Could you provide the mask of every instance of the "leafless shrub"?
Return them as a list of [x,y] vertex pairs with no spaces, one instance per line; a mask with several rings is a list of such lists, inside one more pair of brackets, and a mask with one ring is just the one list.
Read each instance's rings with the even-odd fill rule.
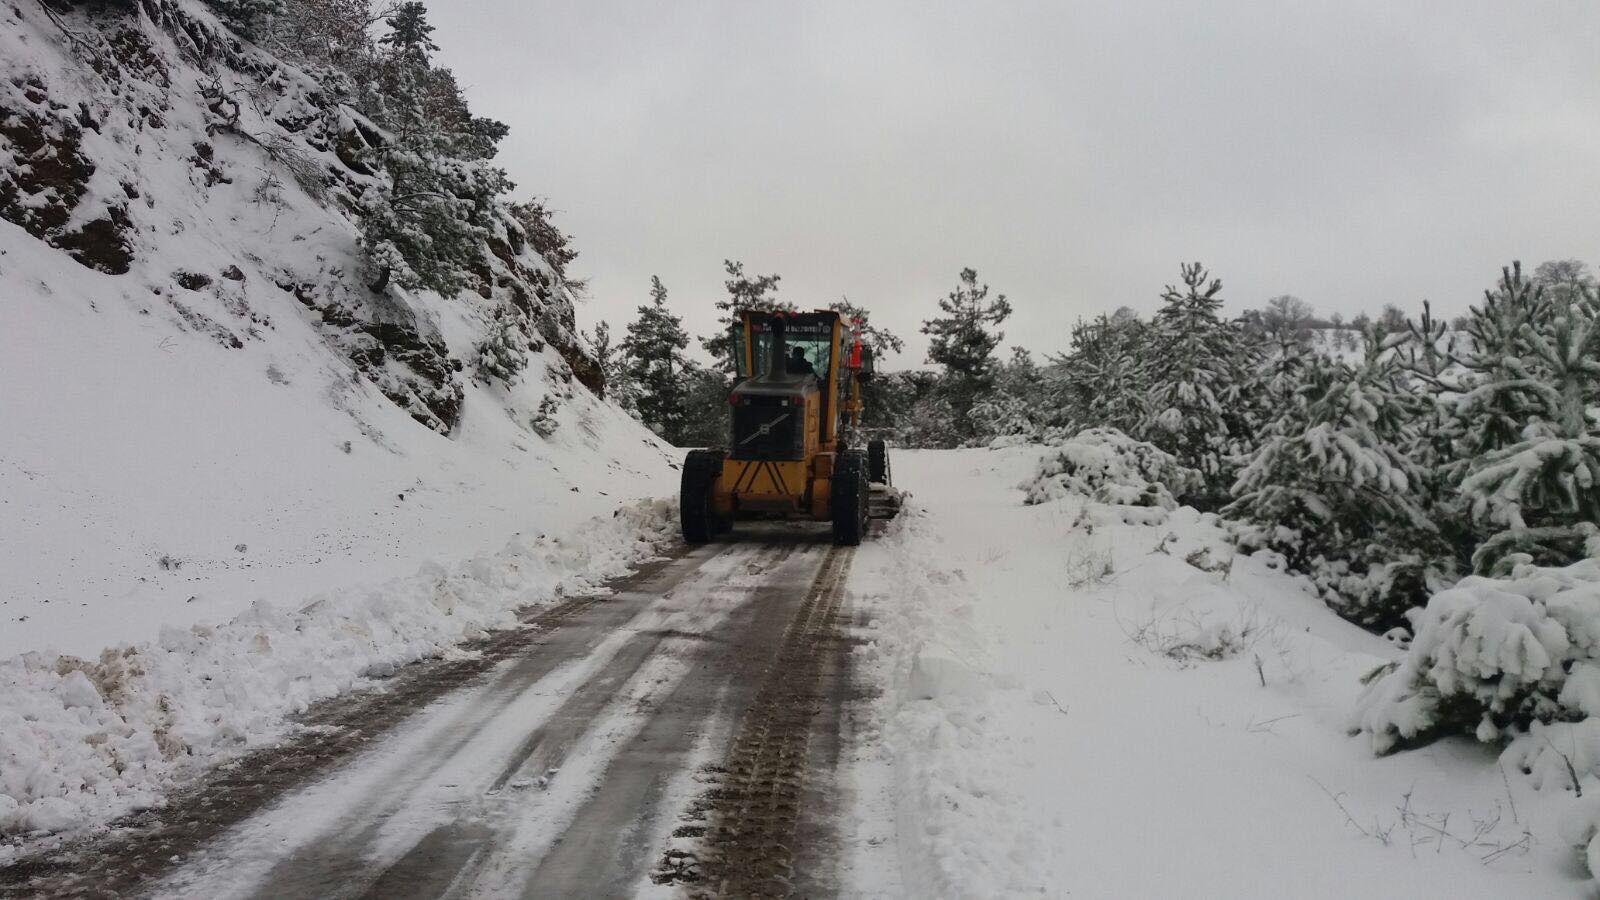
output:
[[1075,590],[1106,583],[1115,575],[1115,570],[1112,552],[1109,548],[1093,545],[1075,547],[1069,550],[1064,557],[1064,564],[1066,583]]
[[1231,555],[1221,560],[1214,559],[1210,547],[1202,547],[1185,555],[1185,562],[1191,566],[1205,572],[1210,573],[1222,574],[1225,579],[1231,574],[1233,559]]
[[1525,828],[1519,828],[1507,835],[1497,835],[1503,823],[1502,810],[1497,800],[1493,809],[1483,814],[1467,812],[1470,829],[1451,827],[1452,813],[1424,813],[1415,808],[1411,791],[1404,793],[1392,819],[1373,814],[1371,826],[1364,826],[1343,802],[1343,794],[1336,794],[1312,776],[1310,780],[1330,799],[1345,817],[1346,823],[1363,835],[1388,846],[1402,831],[1412,855],[1429,850],[1438,855],[1448,848],[1470,853],[1486,866],[1510,854],[1522,855],[1530,850],[1534,842],[1533,835]]
[[[245,134],[249,139],[260,147],[268,159],[286,171],[299,187],[310,197],[320,203],[326,199],[328,187],[324,172],[317,161],[304,152],[299,143],[293,139],[280,134],[269,132],[260,136]],[[275,176],[269,173],[268,177],[276,181]]]

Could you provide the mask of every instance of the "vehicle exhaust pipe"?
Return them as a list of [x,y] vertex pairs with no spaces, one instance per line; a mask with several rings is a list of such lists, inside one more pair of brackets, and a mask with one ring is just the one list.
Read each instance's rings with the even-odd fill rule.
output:
[[769,364],[768,373],[769,377],[781,377],[787,374],[786,319],[780,314],[772,318],[771,331],[772,337],[769,358]]

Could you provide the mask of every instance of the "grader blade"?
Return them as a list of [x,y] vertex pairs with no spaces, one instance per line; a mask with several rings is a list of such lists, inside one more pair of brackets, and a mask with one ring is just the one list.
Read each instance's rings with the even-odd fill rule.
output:
[[868,513],[870,519],[893,519],[899,512],[903,503],[904,493],[889,485],[880,483],[872,483],[870,487],[868,502]]

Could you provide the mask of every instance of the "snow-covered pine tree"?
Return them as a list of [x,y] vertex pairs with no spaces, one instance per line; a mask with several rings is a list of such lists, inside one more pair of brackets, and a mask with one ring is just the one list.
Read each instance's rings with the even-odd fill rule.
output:
[[259,40],[274,51],[298,62],[309,71],[334,95],[360,106],[365,89],[357,87],[372,80],[376,62],[371,30],[384,19],[384,13],[373,9],[371,0],[288,0],[284,14],[270,17],[260,31]]
[[271,23],[285,11],[285,0],[206,0],[206,4],[231,28],[242,36],[253,39],[269,28]]
[[974,403],[970,414],[977,438],[982,442],[999,438],[1025,438],[1039,433],[1044,413],[1044,395],[1039,368],[1026,348],[1014,347],[1011,358],[995,367],[992,389]]
[[624,359],[623,370],[636,391],[638,416],[642,422],[669,443],[677,443],[682,439],[686,414],[687,380],[690,364],[683,352],[690,341],[678,317],[666,307],[667,291],[658,277],[652,277],[651,302],[638,308],[638,316],[628,327],[627,336],[619,346]]
[[1464,441],[1471,452],[1459,488],[1476,521],[1493,531],[1473,553],[1473,568],[1480,573],[1504,571],[1519,561],[1561,565],[1582,557],[1600,519],[1600,426],[1594,410],[1600,402],[1600,321],[1592,288],[1580,287],[1576,295],[1556,303],[1516,265],[1503,270],[1500,288],[1487,294],[1483,307],[1474,309],[1469,329],[1473,347],[1459,361],[1471,374],[1459,411],[1467,426]]
[[829,309],[840,314],[847,322],[847,328],[860,335],[864,345],[870,347],[876,361],[877,376],[861,382],[860,390],[863,407],[861,425],[863,429],[873,429],[874,436],[885,437],[891,436],[898,442],[901,436],[889,434],[884,428],[885,424],[903,417],[910,403],[901,404],[895,396],[897,384],[883,375],[883,364],[888,354],[903,352],[904,341],[888,328],[873,324],[871,310],[844,297],[829,305]]
[[875,355],[881,360],[890,351],[897,353],[904,350],[904,341],[889,329],[872,324],[870,311],[865,307],[850,301],[848,297],[841,297],[841,299],[830,304],[828,308],[838,313],[849,322],[850,329],[861,335],[863,342],[872,348]]
[[[864,394],[869,398],[865,404],[861,421],[863,431],[888,439],[901,446],[933,446],[920,442],[914,434],[917,416],[929,410],[924,400],[937,392],[938,374],[929,371],[905,370],[880,374],[871,380]],[[949,435],[945,434],[941,440],[948,441]]]
[[1408,324],[1409,340],[1396,348],[1396,357],[1419,404],[1407,457],[1417,464],[1421,475],[1419,487],[1421,501],[1438,530],[1447,555],[1453,557],[1456,569],[1467,568],[1478,537],[1457,489],[1464,468],[1458,452],[1464,442],[1465,424],[1454,408],[1464,391],[1460,382],[1465,371],[1455,361],[1456,336],[1451,333],[1448,323],[1433,316],[1430,303],[1424,302],[1421,318]]
[[571,246],[571,237],[553,223],[553,215],[546,207],[546,201],[541,198],[535,198],[527,202],[513,204],[508,208],[512,216],[522,228],[530,245],[561,278],[566,279],[566,266],[578,257],[578,251]]
[[1597,282],[1586,264],[1576,259],[1547,260],[1535,268],[1532,278],[1535,284],[1542,288],[1551,301],[1559,304],[1580,302],[1596,296]]
[[969,414],[975,404],[992,389],[996,361],[993,353],[1005,335],[998,328],[1013,311],[1004,294],[989,299],[989,285],[979,283],[977,273],[972,267],[961,270],[958,287],[938,302],[942,315],[923,322],[921,330],[932,337],[926,361],[944,367],[941,390],[955,418],[955,425],[961,438],[971,438],[977,433]]
[[1312,333],[1308,324],[1315,312],[1309,304],[1291,295],[1282,295],[1271,300],[1261,317],[1262,333],[1258,341],[1266,350],[1262,366],[1258,371],[1262,381],[1259,387],[1261,401],[1266,404],[1265,423],[1294,404],[1294,398],[1306,380],[1307,370],[1315,355]]
[[512,187],[503,170],[488,163],[508,129],[502,122],[472,116],[451,72],[432,65],[430,54],[437,50],[423,4],[414,0],[397,5],[385,21],[390,31],[378,39],[374,81],[366,95],[375,120],[389,132],[374,153],[385,184],[361,194],[362,232],[361,243],[368,256],[372,289],[381,290],[391,281],[406,289],[429,288],[449,297],[474,280],[484,267],[485,241],[495,233],[496,200]]
[[1143,368],[1143,379],[1148,389],[1149,411],[1139,431],[1140,436],[1173,454],[1182,465],[1200,471],[1207,482],[1201,494],[1185,499],[1208,508],[1224,503],[1233,478],[1233,459],[1252,437],[1247,386],[1252,379],[1257,355],[1255,346],[1243,339],[1237,327],[1221,318],[1221,284],[1199,263],[1181,265],[1183,291],[1169,284],[1162,296],[1163,304],[1153,323],[1153,334]]
[[715,306],[721,314],[718,331],[701,339],[702,347],[712,357],[714,370],[730,375],[734,372],[733,353],[733,330],[738,324],[738,310],[749,310],[795,312],[794,305],[777,299],[774,294],[781,278],[778,274],[746,276],[742,261],[725,260],[727,296],[717,300]]
[[1150,330],[1130,309],[1113,316],[1102,315],[1090,322],[1079,321],[1073,328],[1069,353],[1053,359],[1045,380],[1054,408],[1046,424],[1075,432],[1086,428],[1111,427],[1130,435],[1138,435],[1148,413],[1143,377]]
[[1293,568],[1312,575],[1324,588],[1331,603],[1345,615],[1368,626],[1383,629],[1404,623],[1403,612],[1426,601],[1439,554],[1437,533],[1424,508],[1421,470],[1407,455],[1421,402],[1407,387],[1391,350],[1407,337],[1401,333],[1383,339],[1370,330],[1364,362],[1355,367],[1326,356],[1312,356],[1301,369],[1296,388],[1266,430],[1262,442],[1240,470],[1224,515],[1253,524],[1235,533],[1244,547],[1268,547],[1282,553]]
[[730,423],[727,410],[728,375],[690,360],[683,376],[685,387],[685,413],[678,437],[675,442],[678,446],[693,447],[727,446],[730,436]]
[[498,379],[507,385],[515,384],[526,367],[529,338],[525,328],[523,315],[512,306],[496,310],[483,339],[477,346],[476,370],[480,380]]
[[1504,270],[1501,283],[1494,291],[1486,291],[1484,304],[1473,308],[1467,327],[1467,340],[1454,361],[1468,373],[1461,383],[1464,393],[1456,410],[1465,426],[1463,456],[1470,460],[1520,442],[1524,428],[1540,412],[1543,385],[1539,373],[1528,370],[1533,360],[1532,337],[1542,321],[1550,316],[1549,301],[1540,289],[1523,277],[1519,264]]
[[908,446],[927,448],[951,448],[961,445],[963,435],[970,432],[970,419],[958,414],[943,391],[940,383],[934,382],[924,394],[915,400],[905,415],[904,423],[901,429],[901,442]]
[[604,397],[637,417],[637,390],[628,373],[623,348],[613,341],[609,323],[603,320],[598,322],[592,334],[586,336],[604,378]]

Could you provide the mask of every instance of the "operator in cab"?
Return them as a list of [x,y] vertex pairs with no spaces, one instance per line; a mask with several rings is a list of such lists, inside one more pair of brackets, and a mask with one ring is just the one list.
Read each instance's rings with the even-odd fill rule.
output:
[[803,348],[799,346],[794,346],[786,365],[786,373],[792,375],[811,375],[816,378],[816,372],[811,362],[806,358]]

